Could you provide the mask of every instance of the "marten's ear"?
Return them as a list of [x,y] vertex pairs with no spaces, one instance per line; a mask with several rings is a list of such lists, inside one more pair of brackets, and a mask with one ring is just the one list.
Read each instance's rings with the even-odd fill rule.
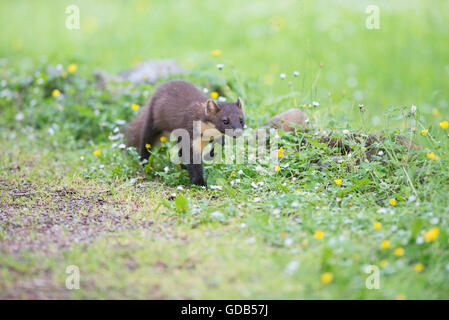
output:
[[238,97],[236,104],[239,108],[243,109],[243,103],[240,97]]
[[209,114],[213,114],[219,111],[220,109],[219,105],[213,100],[212,99],[208,99],[205,106],[205,111],[207,115]]

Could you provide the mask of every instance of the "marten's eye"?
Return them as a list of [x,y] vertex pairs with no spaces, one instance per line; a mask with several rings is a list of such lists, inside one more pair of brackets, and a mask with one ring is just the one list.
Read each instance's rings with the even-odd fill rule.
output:
[[222,120],[222,121],[224,125],[228,125],[229,124],[229,120],[226,119]]
[[240,124],[243,125],[244,124],[244,120],[242,119],[240,119]]

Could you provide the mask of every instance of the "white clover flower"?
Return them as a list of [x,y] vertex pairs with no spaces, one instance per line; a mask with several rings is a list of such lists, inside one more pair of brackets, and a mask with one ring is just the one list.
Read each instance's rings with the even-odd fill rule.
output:
[[256,197],[252,200],[255,202],[260,202],[261,200],[261,198],[260,197]]
[[224,67],[224,65],[222,64],[217,64],[216,66],[218,70],[222,70]]
[[167,166],[165,167],[164,168],[164,172],[167,173],[168,173],[169,169],[169,167]]
[[210,188],[213,190],[222,190],[222,186],[216,185],[210,185]]
[[414,116],[416,113],[417,109],[416,105],[412,105],[411,108],[411,112]]
[[298,71],[294,71],[293,74],[295,77],[299,76],[300,73]]
[[281,211],[281,210],[277,208],[273,210],[273,214],[275,215],[279,215]]
[[171,196],[172,198],[173,196],[173,198],[177,196],[177,194],[176,193],[172,193]]
[[384,153],[381,149],[378,153],[379,156],[383,156],[384,154]]
[[80,158],[81,161],[84,161],[85,159],[84,155],[83,157],[82,155]]
[[290,261],[285,268],[284,272],[288,275],[291,275],[297,271],[300,265],[300,263],[298,261],[294,260],[295,261]]
[[259,188],[258,187],[258,185],[254,182],[251,183],[251,187],[253,187],[255,189]]
[[316,101],[313,101],[312,104],[315,108],[316,107],[320,106],[320,103]]
[[246,242],[252,244],[256,242],[256,238],[254,237],[249,237],[251,238],[247,238]]
[[285,73],[281,73],[280,75],[280,79],[282,80],[286,78],[286,74]]
[[246,224],[245,223],[241,223],[240,226],[241,228],[245,228],[246,226]]
[[242,175],[244,173],[243,170],[239,170],[238,173],[240,175]]
[[284,241],[284,245],[287,246],[291,246],[293,244],[293,240],[290,238],[286,238]]
[[47,129],[48,133],[52,136],[53,136],[55,132],[53,128],[52,129],[51,127]]
[[291,203],[291,206],[295,208],[297,208],[299,205],[300,204],[296,201],[295,201]]
[[235,179],[235,183],[237,184],[241,182],[241,180],[239,179]]
[[23,113],[17,113],[15,116],[15,120],[17,121],[21,121],[25,118],[24,117]]
[[141,164],[145,164],[148,163],[148,159],[145,159],[141,161]]
[[203,88],[203,93],[208,93],[209,92],[208,88]]
[[345,135],[349,134],[349,130],[346,129],[341,132]]
[[220,96],[218,99],[219,102],[225,102],[227,100],[226,97],[224,97]]
[[120,131],[119,127],[115,127],[113,130],[114,133],[118,133]]
[[262,166],[259,165],[254,169],[258,172],[262,172],[263,170]]
[[180,191],[184,190],[183,186],[177,186],[177,190],[181,190]]
[[122,144],[119,145],[120,150],[121,149],[125,149],[126,147],[126,145],[122,143]]
[[265,184],[263,183],[265,182],[262,181],[258,182],[259,187],[260,186],[263,186]]

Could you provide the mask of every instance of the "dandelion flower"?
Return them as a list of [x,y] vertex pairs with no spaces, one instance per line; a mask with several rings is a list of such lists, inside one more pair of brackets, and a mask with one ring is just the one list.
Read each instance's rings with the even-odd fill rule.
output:
[[280,171],[280,167],[278,164],[275,168],[276,173],[277,172]]
[[418,263],[414,265],[413,268],[416,272],[420,272],[422,271],[424,267],[422,263]]
[[333,181],[335,182],[334,183],[337,185],[341,185],[342,183],[342,179],[337,179]]
[[54,89],[52,92],[52,96],[55,97],[55,98],[60,96],[61,94],[61,93],[58,89]]
[[382,224],[379,222],[375,221],[373,224],[373,228],[377,230],[381,228]]
[[70,64],[68,67],[68,72],[70,73],[74,73],[77,69],[77,65],[75,64]]
[[397,201],[394,199],[390,199],[389,201],[390,205],[395,206],[397,205]]
[[149,149],[150,147],[151,149],[151,144],[148,144],[148,142],[145,146],[145,148]]
[[424,238],[426,242],[430,242],[434,240],[438,237],[440,232],[438,227],[434,227],[428,230],[424,233]]
[[219,95],[218,92],[213,91],[213,92],[210,93],[211,98],[215,99],[218,98]]
[[318,230],[316,230],[314,234],[314,238],[320,240],[318,239],[322,239],[324,237],[324,233],[322,231]]
[[99,156],[101,153],[101,149],[97,149],[99,150],[96,150],[92,153],[96,156]]
[[430,152],[425,155],[430,159],[435,159],[436,156],[435,156],[434,152]]
[[277,156],[280,158],[284,157],[285,155],[283,151],[283,147],[279,147],[281,148],[277,151]]
[[441,121],[439,125],[444,129],[447,129],[449,126],[449,122],[447,121],[443,121],[442,123]]
[[400,257],[404,255],[404,249],[402,248],[396,248],[394,251],[394,255]]
[[428,132],[428,129],[423,129],[422,131],[421,129],[421,134],[422,136],[426,136]]
[[214,49],[216,50],[212,50],[212,53],[211,51],[212,56],[217,57],[215,56],[220,56],[222,53],[223,52],[219,49]]
[[138,104],[133,103],[131,106],[134,111],[138,110],[140,107]]
[[384,268],[388,265],[388,261],[387,260],[383,260],[380,262],[380,266],[383,268]]
[[300,243],[305,247],[307,247],[309,243],[309,241],[308,240],[304,240]]
[[333,279],[333,274],[329,272],[326,272],[321,275],[321,282],[325,284],[330,283]]
[[381,243],[381,248],[386,249],[388,249],[390,246],[390,241],[388,240],[383,240]]
[[163,143],[167,142],[167,138],[164,136],[163,135],[160,139],[161,142]]

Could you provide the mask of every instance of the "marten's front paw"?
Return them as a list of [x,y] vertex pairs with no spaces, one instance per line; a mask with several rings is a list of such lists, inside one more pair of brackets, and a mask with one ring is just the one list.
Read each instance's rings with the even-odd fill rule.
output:
[[207,187],[206,182],[205,182],[203,177],[196,177],[192,179],[190,179],[190,183],[193,185],[195,185]]

